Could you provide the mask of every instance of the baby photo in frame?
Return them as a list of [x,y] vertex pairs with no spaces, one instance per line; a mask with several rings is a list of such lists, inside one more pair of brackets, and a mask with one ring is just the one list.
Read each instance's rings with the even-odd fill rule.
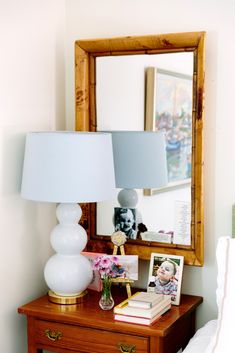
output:
[[150,282],[150,278],[155,277],[156,293],[159,294],[171,295],[171,303],[175,305],[179,305],[180,303],[181,286],[182,280],[184,260],[184,256],[168,255],[169,254],[152,253],[150,261],[149,274],[148,283]]
[[129,239],[136,239],[137,235],[136,222],[136,209],[131,208],[115,207],[114,210],[114,221],[115,231],[121,231],[125,233],[128,240]]

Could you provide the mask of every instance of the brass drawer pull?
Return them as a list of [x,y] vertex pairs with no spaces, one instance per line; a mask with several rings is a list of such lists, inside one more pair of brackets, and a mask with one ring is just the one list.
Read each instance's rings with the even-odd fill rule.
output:
[[123,343],[118,343],[118,347],[121,352],[124,353],[135,353],[136,351],[136,346],[134,345],[130,345]]
[[62,335],[62,333],[58,331],[59,332],[53,331],[49,330],[51,329],[47,329],[44,331],[47,338],[52,341],[56,341],[60,339],[61,339]]

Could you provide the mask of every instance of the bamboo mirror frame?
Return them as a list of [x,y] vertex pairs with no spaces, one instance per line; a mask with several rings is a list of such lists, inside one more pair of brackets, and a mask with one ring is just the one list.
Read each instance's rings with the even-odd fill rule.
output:
[[[125,245],[126,254],[138,254],[139,258],[149,260],[152,252],[159,253],[164,253],[184,256],[185,264],[189,265],[202,266],[204,259],[203,206],[203,119],[204,81],[205,41],[205,32],[190,32],[188,33],[181,33],[141,36],[139,37],[127,37],[87,40],[77,40],[75,43],[75,82],[76,114],[76,131],[96,131],[96,58],[103,56],[129,55],[170,53],[185,52],[193,52],[194,61],[193,78],[192,143],[192,169],[191,198],[192,202],[191,209],[191,246],[172,244],[168,244],[135,240],[128,241]],[[109,236],[96,236],[96,204],[82,204],[83,212],[82,223],[86,230],[88,235],[88,241],[87,250],[90,251],[112,253],[112,244]]]

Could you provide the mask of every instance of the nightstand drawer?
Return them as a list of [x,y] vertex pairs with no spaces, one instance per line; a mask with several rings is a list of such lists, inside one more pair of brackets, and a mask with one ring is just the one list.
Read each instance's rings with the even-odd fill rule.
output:
[[35,327],[35,342],[47,346],[71,349],[74,351],[98,353],[108,352],[111,353],[123,352],[130,353],[148,353],[149,345],[149,339],[141,336],[129,335],[118,333],[102,330],[63,324],[47,321],[36,320]]

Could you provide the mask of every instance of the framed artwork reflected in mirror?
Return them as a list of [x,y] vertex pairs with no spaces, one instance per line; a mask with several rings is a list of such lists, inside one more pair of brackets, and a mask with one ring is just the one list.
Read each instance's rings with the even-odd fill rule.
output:
[[186,185],[191,184],[192,160],[192,117],[193,85],[193,75],[185,74],[181,72],[174,72],[155,67],[148,67],[146,70],[146,100],[145,123],[145,130],[150,131],[161,131],[165,132],[168,173],[168,183],[166,187],[159,189],[145,189],[145,195],[150,195]]

